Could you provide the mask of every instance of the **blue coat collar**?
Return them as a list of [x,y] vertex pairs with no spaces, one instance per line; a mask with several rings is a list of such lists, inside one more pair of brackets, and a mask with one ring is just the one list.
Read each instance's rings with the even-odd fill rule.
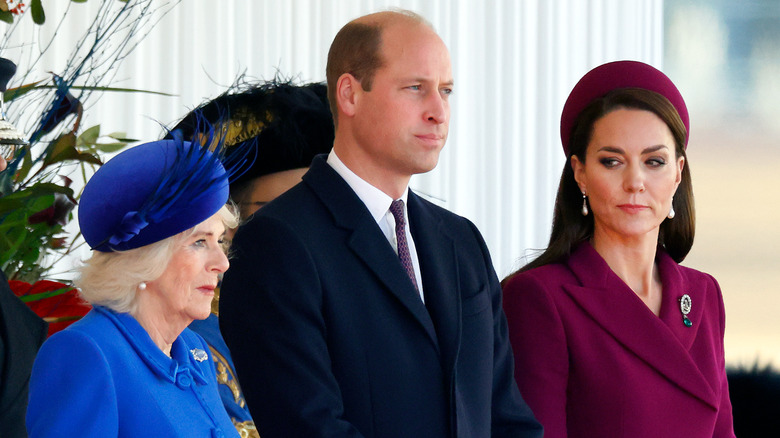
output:
[[204,373],[204,367],[194,360],[194,353],[190,352],[201,345],[188,345],[184,338],[185,333],[180,334],[174,342],[171,349],[171,357],[166,356],[152,340],[147,332],[134,317],[126,313],[119,313],[102,306],[95,306],[92,310],[103,315],[113,323],[150,370],[159,377],[176,384],[178,375],[190,374],[196,383],[203,385],[207,383]]

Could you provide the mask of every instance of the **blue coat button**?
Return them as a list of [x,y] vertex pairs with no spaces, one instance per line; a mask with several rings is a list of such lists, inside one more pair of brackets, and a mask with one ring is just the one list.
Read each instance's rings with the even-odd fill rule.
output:
[[192,379],[188,373],[181,373],[177,375],[176,382],[177,386],[181,388],[182,389],[188,388],[192,383]]

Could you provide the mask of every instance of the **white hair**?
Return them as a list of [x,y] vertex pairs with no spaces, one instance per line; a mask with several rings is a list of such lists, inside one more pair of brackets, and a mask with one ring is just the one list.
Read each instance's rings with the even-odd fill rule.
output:
[[[192,228],[157,242],[127,251],[107,252],[94,251],[91,257],[85,261],[79,269],[79,276],[74,283],[79,289],[81,297],[91,304],[104,306],[121,313],[133,313],[137,307],[136,294],[140,283],[155,280],[163,274],[180,242],[193,234],[198,226]],[[238,224],[238,219],[233,210],[224,205],[215,215],[219,215],[226,228],[235,228]]]

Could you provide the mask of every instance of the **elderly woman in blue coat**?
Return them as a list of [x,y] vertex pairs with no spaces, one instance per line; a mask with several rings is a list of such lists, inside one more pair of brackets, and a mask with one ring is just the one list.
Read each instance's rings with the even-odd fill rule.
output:
[[238,437],[237,432],[221,404],[208,347],[202,338],[186,328],[193,320],[207,318],[219,277],[229,266],[221,241],[226,228],[236,226],[236,219],[225,206],[228,198],[228,176],[217,154],[177,138],[148,143],[126,150],[102,166],[84,187],[78,213],[81,232],[94,252],[81,269],[78,285],[84,298],[92,304],[94,309],[78,322],[47,340],[36,358],[31,379],[27,426],[30,437]]

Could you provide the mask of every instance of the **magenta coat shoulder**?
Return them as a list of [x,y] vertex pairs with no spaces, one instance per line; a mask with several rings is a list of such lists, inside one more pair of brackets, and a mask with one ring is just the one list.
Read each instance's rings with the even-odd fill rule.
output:
[[[725,316],[721,291],[715,279],[709,275],[679,265],[661,250],[656,259],[663,285],[661,313],[656,317],[587,242],[577,248],[566,263],[546,265],[514,276],[504,287],[504,302],[515,359],[515,376],[523,396],[544,428],[546,438],[571,437],[613,437],[652,438],[677,436],[689,438],[734,437],[733,424],[725,370],[723,343]],[[691,297],[690,327],[684,325],[679,300],[685,293]]]

